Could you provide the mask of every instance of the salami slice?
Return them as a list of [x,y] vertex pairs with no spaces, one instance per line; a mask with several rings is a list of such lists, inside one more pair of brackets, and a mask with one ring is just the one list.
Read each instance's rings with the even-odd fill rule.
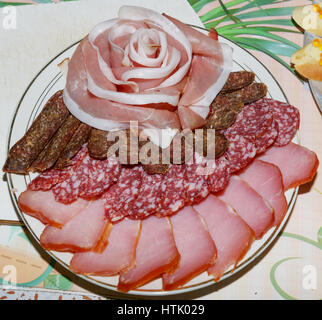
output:
[[278,125],[276,121],[274,121],[273,124],[270,129],[267,130],[261,137],[257,139],[255,143],[256,149],[256,154],[259,154],[265,152],[267,149],[269,147],[275,142],[278,136],[279,131],[278,130]]
[[162,186],[163,174],[156,174],[150,175],[143,170],[141,187],[139,193],[139,194],[133,206],[129,211],[129,218],[136,219],[143,219],[159,211],[161,207],[162,195],[164,190],[162,190]]
[[227,185],[229,181],[230,175],[230,167],[227,161],[224,157],[220,157],[222,158],[216,160],[215,162],[215,166],[213,167],[213,171],[210,175],[209,173],[208,181],[208,185],[209,191],[213,193],[218,192],[224,189]]
[[187,197],[187,190],[188,186],[185,182],[186,170],[186,165],[171,165],[168,172],[165,175],[162,184],[162,190],[164,190],[162,204],[160,210],[157,212],[157,216],[162,217],[170,215],[176,212],[185,205]]
[[229,146],[226,152],[223,156],[227,159],[230,168],[230,172],[233,173],[243,168],[249,164],[256,155],[256,148],[255,143],[252,142],[240,135],[230,136],[229,134],[227,137],[229,141]]
[[115,183],[120,173],[120,165],[115,157],[110,157],[105,160],[96,160],[92,158],[87,154],[82,161],[76,168],[70,177],[61,183],[54,186],[53,191],[56,200],[63,203],[70,203],[74,201],[79,197],[87,199],[91,199],[104,193],[111,185]]
[[55,185],[59,184],[66,180],[74,173],[77,168],[81,163],[87,154],[87,150],[86,146],[84,146],[71,161],[71,166],[64,170],[59,170],[53,168],[45,171],[35,178],[31,182],[28,186],[28,190],[36,191],[40,190],[44,191],[52,189]]
[[209,189],[207,180],[208,178],[208,172],[206,168],[207,162],[203,158],[196,154],[195,153],[195,158],[194,163],[186,164],[186,176],[185,176],[187,187],[187,203],[190,205],[199,203],[202,200],[209,194]]
[[143,171],[142,166],[136,166],[132,168],[123,167],[117,183],[112,186],[103,196],[104,202],[105,212],[108,218],[111,222],[115,222],[122,219],[128,215],[130,210],[134,204],[139,194],[140,189],[142,181],[142,177]]
[[273,121],[273,115],[270,110],[270,106],[260,103],[256,102],[246,106],[243,109],[238,115],[236,120],[234,124],[230,127],[224,131],[224,134],[232,137],[235,136],[242,136],[248,140],[254,142],[267,132],[268,129],[271,128]]
[[273,115],[274,120],[278,123],[278,136],[273,145],[280,146],[284,146],[288,144],[293,138],[299,128],[300,117],[299,110],[293,106],[286,103],[266,98],[263,98],[255,103],[260,104],[268,106]]

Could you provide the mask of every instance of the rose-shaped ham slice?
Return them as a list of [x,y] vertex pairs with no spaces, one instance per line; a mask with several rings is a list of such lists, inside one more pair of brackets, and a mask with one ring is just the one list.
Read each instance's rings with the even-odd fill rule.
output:
[[66,85],[64,91],[64,101],[71,113],[80,120],[95,128],[103,130],[112,130],[128,128],[131,120],[137,122],[140,128],[175,129],[180,127],[194,129],[202,126],[209,112],[209,105],[223,86],[231,69],[232,60],[230,48],[178,21],[148,9],[132,6],[122,6],[119,11],[119,18],[99,23],[78,46],[69,64]]

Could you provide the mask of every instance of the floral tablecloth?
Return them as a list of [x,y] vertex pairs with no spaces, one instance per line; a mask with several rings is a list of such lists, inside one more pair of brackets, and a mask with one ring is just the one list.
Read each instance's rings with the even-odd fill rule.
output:
[[[21,0],[20,2],[8,1],[0,1],[0,93],[1,115],[0,123],[1,145],[1,167],[5,159],[9,117],[13,112],[20,95],[38,70],[60,51],[86,34],[90,28],[104,17],[104,5],[108,9],[108,0],[90,0],[67,2],[44,0]],[[298,196],[291,217],[275,242],[263,255],[243,271],[217,287],[181,295],[181,299],[322,299],[322,180],[320,167],[317,175],[313,182],[300,187]],[[300,136],[301,144],[315,151],[322,160],[322,126],[321,115],[313,98],[307,83],[300,80],[289,66],[290,55],[303,45],[303,33],[296,28],[289,16],[295,6],[311,3],[308,1],[297,0],[289,1],[259,0],[248,1],[244,0],[215,1],[207,0],[190,0],[184,5],[191,5],[207,28],[216,28],[219,33],[235,41],[252,52],[271,72],[278,81],[291,103],[299,108],[301,115]],[[111,297],[111,295],[93,285],[89,285],[44,256],[41,248],[31,239],[23,226],[19,225],[18,219],[10,200],[4,174],[0,185],[1,203],[0,220],[0,299],[99,299]],[[57,27],[57,23],[61,23],[60,28],[67,27],[64,37],[44,37],[44,32],[53,32]],[[42,55],[36,55],[33,43],[39,42],[39,36],[42,42]],[[17,49],[27,33],[30,40],[27,46],[24,41],[24,55]],[[48,18],[43,28],[34,28],[37,18],[42,24],[46,14]],[[67,33],[70,20],[66,19],[69,14],[74,24],[73,30]],[[8,16],[12,13],[10,5],[16,8],[15,15]],[[16,287],[7,283],[15,279]],[[77,17],[77,13],[82,13],[81,18]],[[127,1],[131,4],[138,1]]]

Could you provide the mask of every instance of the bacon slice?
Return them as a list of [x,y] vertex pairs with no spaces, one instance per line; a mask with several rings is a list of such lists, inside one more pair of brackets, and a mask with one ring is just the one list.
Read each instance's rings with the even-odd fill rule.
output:
[[32,191],[28,189],[19,195],[18,202],[19,206],[22,211],[27,214],[39,220],[45,224],[49,224],[57,228],[61,228],[65,224],[82,210],[88,206],[88,201],[80,199],[68,205],[60,203],[56,201],[52,192],[50,191]]
[[274,146],[268,149],[265,153],[258,157],[258,159],[267,162],[271,163],[277,166],[280,170],[283,176],[283,180],[284,190],[290,189],[306,183],[312,180],[316,174],[319,163],[317,156],[314,152],[304,147],[292,142],[283,147],[276,147]]
[[107,243],[107,239],[111,226],[108,222],[105,216],[104,205],[102,200],[97,200],[90,203],[87,208],[86,208],[80,212],[70,220],[60,229],[50,226],[46,227],[40,237],[40,242],[43,247],[50,250],[62,251],[77,252],[92,250],[96,250],[100,252],[104,249]]
[[284,193],[284,189],[281,172],[278,167],[269,163],[260,160],[256,160],[237,175],[245,181],[269,203],[274,210],[274,225],[278,226],[283,219],[287,211],[287,202]]
[[252,231],[248,226],[236,213],[231,207],[217,197],[210,195],[206,200],[192,207],[202,216],[206,223],[210,234],[217,248],[217,259],[214,265],[208,269],[208,274],[214,276],[215,281],[218,281],[227,269],[232,265],[236,266],[247,252],[251,245],[254,239],[254,235]]
[[163,276],[163,290],[172,290],[183,285],[194,277],[208,269],[212,265],[214,264],[216,257],[216,248],[204,222],[197,212],[190,206],[184,208],[175,215],[170,218],[173,228],[174,239],[180,255],[180,263],[173,273],[165,273]]
[[221,192],[215,195],[221,200],[222,200],[233,207],[237,213],[249,226],[253,230],[255,234],[256,239],[261,238],[264,234],[272,225],[274,221],[273,209],[271,207],[260,195],[243,180],[236,176],[232,176],[227,187]]
[[77,273],[98,275],[107,276],[117,275],[120,272],[125,271],[135,263],[135,255],[136,247],[140,232],[141,226],[141,221],[136,221],[125,218],[125,219],[118,223],[114,223],[108,239],[108,244],[102,253],[98,253],[93,251],[87,252],[75,253],[70,263],[70,268]]
[[142,221],[141,234],[136,249],[136,261],[135,265],[125,272],[121,272],[119,277],[118,290],[126,292],[141,286],[148,282],[153,280],[162,274],[167,272],[171,272],[177,265],[179,261],[179,255],[173,237],[171,224],[169,218],[157,218],[152,216]]

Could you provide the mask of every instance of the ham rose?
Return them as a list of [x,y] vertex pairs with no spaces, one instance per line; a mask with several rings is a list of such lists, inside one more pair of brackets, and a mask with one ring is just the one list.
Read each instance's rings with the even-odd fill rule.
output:
[[204,125],[212,101],[224,85],[232,68],[232,50],[228,45],[223,44],[175,19],[148,9],[132,6],[124,6],[120,8],[118,18],[100,23],[81,41],[69,62],[66,85],[64,91],[64,102],[72,114],[82,121],[93,127],[103,130],[112,130],[128,128],[131,121],[136,121],[140,128],[176,129],[185,128],[194,129]]

